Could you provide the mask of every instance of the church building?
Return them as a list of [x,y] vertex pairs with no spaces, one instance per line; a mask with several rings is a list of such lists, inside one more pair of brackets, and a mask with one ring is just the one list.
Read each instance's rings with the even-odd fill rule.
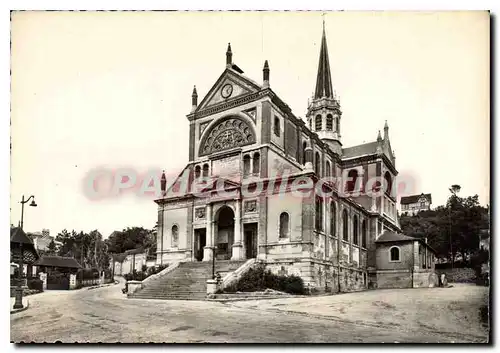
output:
[[[325,30],[323,26],[314,96],[309,101],[305,121],[295,115],[287,104],[272,90],[271,67],[266,59],[261,80],[257,82],[245,76],[243,70],[234,63],[231,45],[227,47],[225,69],[207,94],[199,102],[196,87],[192,91],[192,106],[187,118],[189,122],[189,160],[177,179],[166,189],[166,176],[162,175],[162,197],[154,201],[158,206],[158,227],[157,264],[201,261],[243,261],[254,257],[274,272],[300,276],[308,287],[320,290],[347,291],[376,287],[377,277],[376,240],[385,231],[400,232],[397,213],[397,190],[393,186],[397,173],[395,155],[391,147],[387,121],[382,132],[374,133],[374,141],[350,147],[342,145],[342,135],[352,133],[342,130],[342,108],[333,90]],[[304,192],[311,184],[310,193]],[[377,181],[368,186],[370,180]]]

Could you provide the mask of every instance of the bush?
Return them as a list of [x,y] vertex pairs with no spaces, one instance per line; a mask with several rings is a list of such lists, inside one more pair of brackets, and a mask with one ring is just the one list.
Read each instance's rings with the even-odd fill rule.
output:
[[27,280],[27,285],[29,289],[37,290],[41,292],[43,292],[43,281],[37,278],[32,278]]
[[77,279],[80,280],[82,279],[82,271],[83,273],[83,280],[99,279],[99,271],[96,269],[79,269],[77,273]]
[[265,265],[258,265],[258,266],[250,269],[234,284],[225,288],[224,292],[235,292],[239,291],[243,292],[262,291],[268,288],[292,294],[305,294],[305,289],[303,281],[300,277],[293,275],[287,276],[274,274],[270,271],[265,269]]
[[145,270],[143,265],[143,271],[136,271],[135,269],[133,273],[123,274],[124,279],[128,281],[133,280],[142,281],[148,277],[155,274],[160,272],[164,269],[168,267],[168,265],[159,265],[161,266],[147,268],[147,266]]

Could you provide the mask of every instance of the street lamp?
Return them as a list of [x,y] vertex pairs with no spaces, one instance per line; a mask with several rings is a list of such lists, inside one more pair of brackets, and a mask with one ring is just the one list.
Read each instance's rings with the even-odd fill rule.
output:
[[22,207],[21,214],[21,221],[20,226],[22,230],[23,228],[24,210],[24,204],[32,200],[32,201],[29,206],[33,207],[37,207],[37,205],[35,201],[35,196],[33,195],[31,195],[26,201],[24,196],[23,194],[22,199],[20,202]]
[[[22,299],[23,291],[22,287],[23,257],[23,242],[19,241],[19,248],[18,271],[18,281],[16,291],[14,309],[20,309],[24,307],[22,303]],[[34,196],[35,195],[31,195],[26,201],[23,194],[21,202],[22,209],[21,212],[21,221],[20,225],[21,231],[23,230],[24,210],[24,204],[32,200],[29,206],[36,207],[37,205],[35,201]]]

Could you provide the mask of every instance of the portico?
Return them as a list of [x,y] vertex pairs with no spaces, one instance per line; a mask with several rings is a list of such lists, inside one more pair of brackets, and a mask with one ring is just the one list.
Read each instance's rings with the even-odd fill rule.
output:
[[238,199],[216,203],[208,203],[206,206],[206,244],[203,250],[203,257],[202,261],[212,261],[215,253],[216,260],[241,260],[245,259],[241,222],[241,199]]

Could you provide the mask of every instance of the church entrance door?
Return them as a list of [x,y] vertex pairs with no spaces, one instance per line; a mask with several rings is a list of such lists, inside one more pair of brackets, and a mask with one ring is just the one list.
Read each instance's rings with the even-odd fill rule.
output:
[[247,224],[244,224],[244,237],[246,256],[247,259],[254,258],[258,257],[257,256],[257,223],[251,223]]
[[197,261],[201,261],[203,260],[203,256],[204,248],[206,245],[206,229],[195,229],[194,256]]
[[232,209],[227,206],[223,206],[219,211],[216,217],[217,232],[216,237],[216,260],[229,260],[232,255],[232,246],[234,242],[234,213]]

